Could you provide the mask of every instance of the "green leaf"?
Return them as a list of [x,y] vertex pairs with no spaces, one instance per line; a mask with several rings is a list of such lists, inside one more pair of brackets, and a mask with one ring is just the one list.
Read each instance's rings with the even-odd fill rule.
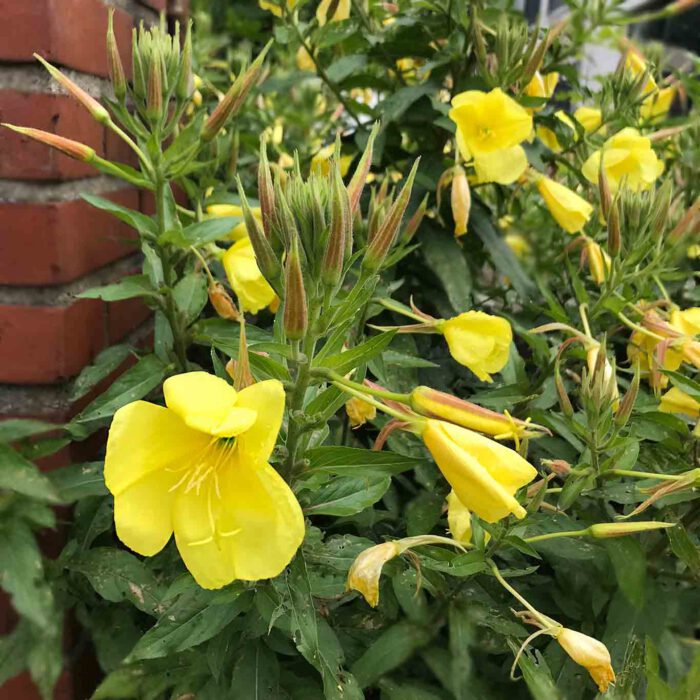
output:
[[376,451],[356,448],[336,446],[322,446],[308,451],[306,455],[310,462],[307,473],[322,472],[339,475],[359,477],[367,477],[398,474],[428,463],[411,457],[388,451]]
[[453,235],[435,227],[430,229],[430,235],[423,238],[422,250],[426,263],[441,283],[454,310],[459,314],[470,307],[472,284],[471,274],[462,249]]
[[279,663],[275,654],[259,640],[251,644],[246,644],[234,667],[230,686],[235,689],[236,697],[245,698],[251,700],[279,700],[283,697],[279,684]]
[[36,420],[28,419],[9,419],[0,421],[0,443],[5,443],[12,442],[36,435],[59,429],[61,426],[54,424]]
[[105,301],[117,301],[139,297],[153,297],[157,295],[147,275],[133,275],[124,278],[118,282],[99,287],[88,289],[76,295],[79,298],[101,299]]
[[7,681],[17,675],[24,670],[27,664],[27,658],[33,642],[29,624],[25,621],[20,621],[10,633],[4,636],[0,637],[0,688]]
[[697,401],[700,401],[700,383],[676,371],[662,370],[664,374],[670,377],[673,385],[680,389]]
[[186,227],[182,232],[182,245],[189,246],[200,246],[218,240],[225,239],[232,229],[243,220],[242,217],[216,217],[192,224]]
[[105,485],[103,473],[104,462],[89,462],[87,463],[79,463],[51,471],[47,475],[59,495],[60,500],[65,503],[70,503],[91,496],[103,496],[109,493]]
[[169,367],[162,362],[159,358],[152,354],[142,358],[115,381],[110,388],[85,408],[69,425],[80,427],[93,423],[101,422],[111,417],[121,407],[131,402],[141,399],[153,390],[158,387],[169,371]]
[[68,568],[86,576],[95,591],[106,600],[116,603],[127,600],[138,609],[155,616],[162,601],[164,591],[157,582],[153,574],[140,559],[126,551],[108,547],[98,547],[76,555],[67,562]]
[[83,369],[73,383],[70,398],[71,402],[76,401],[87,394],[94,387],[118,368],[132,353],[134,349],[129,345],[123,344],[109,347],[98,354],[93,363]]
[[392,480],[388,476],[354,477],[347,476],[334,479],[315,490],[306,499],[305,512],[313,514],[320,514],[342,516],[348,516],[360,512],[380,500],[389,488]]
[[434,632],[422,626],[407,620],[402,620],[389,628],[374,642],[369,647],[352,666],[352,671],[361,687],[366,688],[411,658],[415,652],[429,643],[434,636]]
[[334,61],[331,65],[326,68],[326,73],[329,79],[335,83],[340,83],[346,78],[362,69],[367,63],[367,56],[363,54],[352,55],[344,56]]
[[52,503],[60,502],[59,496],[49,478],[40,472],[37,466],[18,453],[6,444],[0,444],[0,489],[25,495],[40,500]]
[[[538,651],[530,652],[529,651],[520,655],[518,665],[522,673],[533,700],[564,700],[553,679],[549,668],[542,654]],[[509,645],[515,655],[518,651],[518,646],[509,641]]]
[[612,563],[616,578],[622,592],[630,603],[638,609],[643,609],[645,600],[646,574],[646,556],[644,550],[638,541],[631,537],[622,537],[603,541],[607,550]]
[[207,284],[207,280],[205,276],[202,272],[191,272],[182,277],[173,289],[173,298],[187,325],[196,320],[206,304],[208,299]]
[[668,529],[666,532],[670,542],[671,548],[675,555],[686,564],[695,577],[700,578],[700,553],[690,537],[687,531],[679,522],[676,527]]
[[321,366],[331,369],[340,374],[346,374],[353,369],[360,365],[365,363],[382,352],[391,342],[396,332],[392,330],[372,337],[368,340],[346,351],[332,355],[324,359]]
[[400,118],[406,111],[409,107],[422,97],[432,92],[436,87],[427,83],[426,84],[401,88],[392,94],[379,105],[379,109],[382,115],[382,121],[385,125]]
[[10,595],[14,609],[39,627],[47,627],[51,624],[54,611],[54,602],[51,590],[44,578],[44,572],[41,554],[31,529],[23,522],[15,521],[11,527],[3,526],[0,530],[0,586]]
[[135,211],[99,196],[88,194],[82,194],[81,197],[93,206],[97,208],[110,213],[122,221],[141,233],[149,234],[155,237],[157,234],[157,228],[154,220],[150,217],[140,212]]

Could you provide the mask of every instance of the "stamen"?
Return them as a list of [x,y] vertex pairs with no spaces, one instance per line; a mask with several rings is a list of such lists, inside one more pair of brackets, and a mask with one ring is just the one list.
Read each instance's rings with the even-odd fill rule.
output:
[[218,533],[220,537],[230,537],[234,536],[238,534],[242,531],[242,528],[238,528],[236,529],[231,531],[225,532],[220,532]]
[[188,543],[188,546],[201,546],[207,544],[208,544],[214,541],[214,537],[213,535],[205,539],[193,542]]

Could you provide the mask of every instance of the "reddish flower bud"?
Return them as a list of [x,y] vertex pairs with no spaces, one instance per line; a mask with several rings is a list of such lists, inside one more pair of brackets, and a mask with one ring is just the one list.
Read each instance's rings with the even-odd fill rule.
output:
[[96,155],[94,149],[76,141],[59,136],[52,133],[33,128],[21,127],[2,122],[2,126],[49,146],[71,157],[84,162],[92,162]]
[[362,156],[348,187],[348,194],[351,214],[354,214],[358,209],[362,192],[372,163],[373,149],[374,142],[379,130],[379,124],[377,121],[374,125],[370,133]]
[[109,12],[107,39],[107,54],[110,79],[112,83],[115,96],[119,101],[125,100],[126,92],[127,85],[123,66],[119,52],[113,27],[114,8],[111,8]]
[[298,340],[305,336],[308,326],[308,312],[306,295],[299,251],[298,236],[293,239],[291,248],[287,254],[285,269],[285,290],[283,322],[285,333],[290,340]]

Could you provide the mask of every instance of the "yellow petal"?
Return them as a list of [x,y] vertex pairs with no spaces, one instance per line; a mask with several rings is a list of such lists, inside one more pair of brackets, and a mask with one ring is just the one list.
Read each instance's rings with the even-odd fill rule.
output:
[[585,668],[596,683],[601,693],[605,693],[611,683],[615,682],[615,674],[611,664],[610,654],[606,646],[595,638],[567,628],[563,628],[556,637],[561,646],[574,661]]
[[104,467],[105,482],[112,495],[117,496],[150,474],[168,467],[176,467],[190,459],[205,447],[210,441],[211,437],[190,428],[174,413],[165,408],[143,401],[135,401],[121,408],[115,413],[109,432]]
[[592,132],[598,129],[602,122],[602,113],[600,109],[586,106],[581,106],[574,113],[574,119],[582,125],[586,133]]
[[260,462],[267,461],[274,447],[281,426],[285,402],[285,393],[282,383],[277,380],[266,380],[252,385],[238,392],[237,401],[237,406],[241,408],[249,408],[257,412],[256,422],[237,438],[240,452],[250,459]]
[[347,589],[356,591],[362,594],[368,604],[373,607],[377,607],[379,600],[379,585],[382,569],[385,563],[398,556],[402,551],[396,540],[379,544],[362,551],[354,561],[349,570],[347,581]]
[[[324,26],[328,21],[332,22],[345,20],[349,18],[350,14],[350,0],[321,0],[316,12],[316,16],[320,26]],[[328,15],[332,5],[336,7],[331,16]]]
[[700,403],[677,387],[673,387],[660,398],[659,411],[667,413],[674,413],[683,414],[696,419],[700,416]]
[[543,176],[537,180],[537,186],[550,212],[560,226],[570,233],[578,232],[585,226],[593,211],[593,207],[588,202],[571,190],[549,178]]
[[185,424],[192,428],[217,437],[233,437],[249,429],[256,422],[257,412],[253,407],[240,407],[237,403],[237,393],[225,380],[205,372],[198,371],[181,374],[168,378],[163,385],[163,390],[167,407],[181,417]]
[[255,255],[250,239],[246,236],[237,242],[224,253],[222,261],[228,280],[236,295],[242,308],[252,313],[256,313],[270,304],[275,297],[275,292],[263,276],[256,262]]
[[520,178],[528,167],[527,155],[520,145],[509,148],[503,149],[489,153],[483,153],[474,157],[474,165],[479,183],[494,182],[500,184],[511,184]]
[[694,336],[700,334],[700,307],[692,307],[687,309],[681,310],[677,308],[671,312],[670,321],[671,325],[685,335],[690,336]]
[[455,540],[464,544],[470,544],[472,536],[471,514],[469,510],[459,499],[453,489],[447,496],[448,513],[447,516],[449,530]]

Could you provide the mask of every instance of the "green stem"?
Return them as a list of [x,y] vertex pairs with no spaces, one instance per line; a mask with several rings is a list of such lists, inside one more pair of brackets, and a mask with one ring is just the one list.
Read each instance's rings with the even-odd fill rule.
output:
[[490,562],[492,572],[500,584],[523,605],[526,609],[530,611],[541,624],[546,628],[552,626],[553,621],[542,614],[535,608],[515,589],[503,578],[495,563]]
[[683,478],[683,475],[676,475],[652,473],[632,470],[616,469],[612,469],[605,473],[620,476],[627,476],[635,478],[646,479],[646,478],[673,481],[677,481]]
[[355,390],[381,399],[395,401],[406,404],[410,403],[410,394],[404,393],[393,392],[386,390],[373,388],[361,383],[355,382],[329,369],[318,370],[319,375],[324,376],[332,380],[336,383],[340,383]]
[[588,528],[583,530],[569,531],[565,531],[550,533],[524,538],[524,541],[528,543],[538,542],[548,540],[565,537],[578,537],[590,535],[590,531]]
[[343,382],[333,380],[332,383],[337,387],[351,395],[361,399],[374,406],[378,409],[387,414],[402,421],[408,421],[416,424],[425,422],[425,419],[415,416],[410,416],[392,408],[378,401],[368,394],[364,392],[365,386],[362,391],[355,389]]

